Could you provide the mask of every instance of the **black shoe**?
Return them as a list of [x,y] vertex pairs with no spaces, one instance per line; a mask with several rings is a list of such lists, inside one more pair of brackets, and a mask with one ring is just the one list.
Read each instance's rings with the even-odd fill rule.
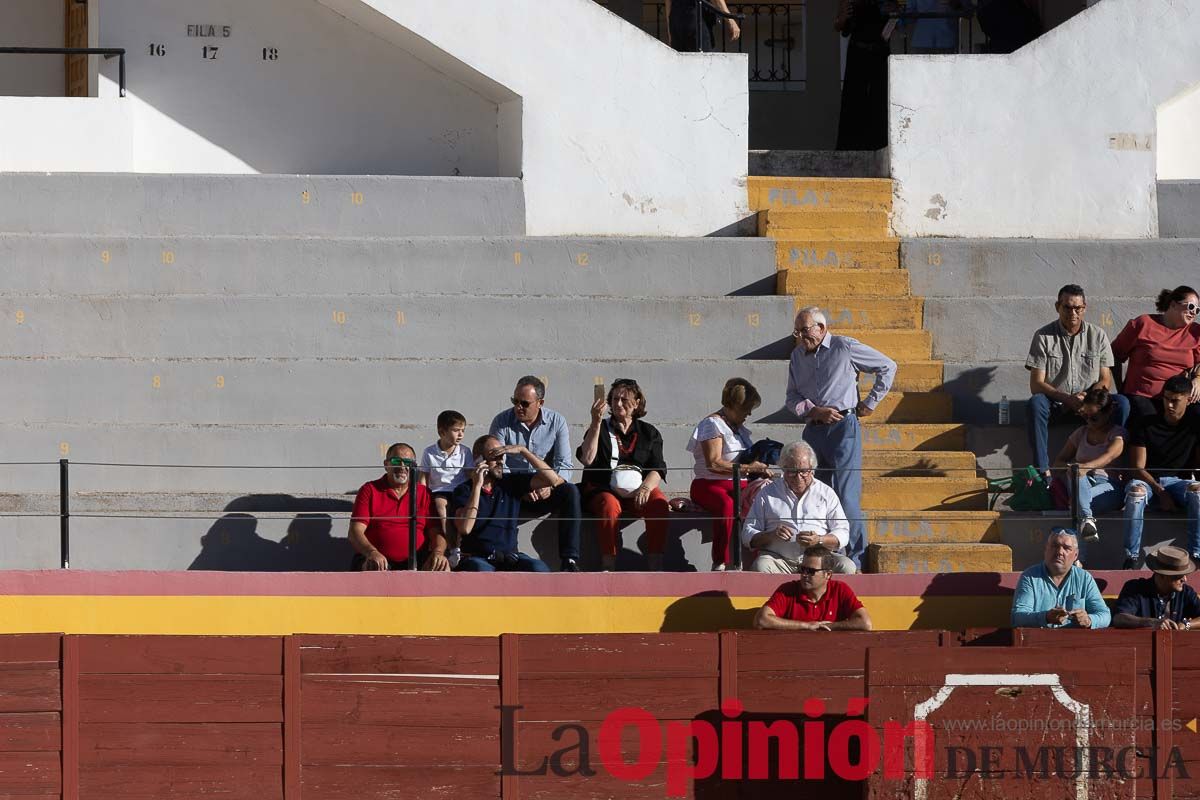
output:
[[1127,556],[1124,561],[1122,566],[1122,570],[1140,570],[1143,566],[1141,558],[1135,558]]
[[580,572],[581,570],[575,558],[567,558],[562,560],[561,571],[564,572]]

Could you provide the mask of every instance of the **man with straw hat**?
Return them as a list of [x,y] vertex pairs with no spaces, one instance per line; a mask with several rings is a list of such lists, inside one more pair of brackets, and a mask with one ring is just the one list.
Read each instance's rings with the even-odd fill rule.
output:
[[1173,546],[1165,546],[1147,554],[1145,564],[1153,573],[1152,577],[1131,579],[1124,584],[1116,604],[1112,625],[1117,628],[1156,628],[1166,630],[1192,630],[1193,622],[1200,618],[1200,601],[1195,590],[1187,584],[1187,576],[1196,571],[1197,567],[1184,549]]

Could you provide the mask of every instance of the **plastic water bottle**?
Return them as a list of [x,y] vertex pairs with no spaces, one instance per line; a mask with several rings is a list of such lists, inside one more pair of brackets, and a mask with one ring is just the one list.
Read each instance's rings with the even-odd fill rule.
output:
[[998,424],[1002,426],[1006,426],[1010,424],[1010,405],[1008,397],[1005,394],[1000,401],[998,409]]

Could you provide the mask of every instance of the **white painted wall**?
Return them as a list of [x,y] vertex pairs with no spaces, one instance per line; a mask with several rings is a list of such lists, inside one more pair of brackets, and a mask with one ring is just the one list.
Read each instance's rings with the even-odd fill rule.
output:
[[521,167],[525,183],[528,232],[543,235],[582,233],[650,235],[699,235],[725,227],[748,214],[744,184],[747,168],[749,96],[744,55],[678,54],[590,0],[555,0],[551,14],[544,0],[436,0],[319,0],[368,29],[450,72],[461,63],[511,89],[522,98]]
[[[128,106],[133,122],[134,169],[138,172],[384,174],[500,176],[497,98],[485,97],[312,0],[189,0],[148,4],[143,0],[99,0],[99,46],[127,48]],[[188,24],[230,25],[230,37],[188,38]],[[116,96],[117,63],[115,58],[102,66],[101,96]],[[262,48],[277,48],[278,60],[264,61]],[[203,47],[217,47],[216,60],[204,60]],[[163,45],[166,56],[150,56],[151,44]]]
[[892,173],[897,182],[893,227],[900,236],[1130,238],[1157,236],[1155,132],[1158,106],[1200,81],[1200,3],[1195,0],[1103,0],[1016,53],[1005,56],[900,56],[890,59],[890,138]]
[[[0,47],[63,47],[65,42],[65,12],[62,0],[3,0],[0,4]],[[22,55],[0,54],[0,96],[37,96],[60,97],[65,96],[65,57],[52,55]]]
[[1200,180],[1200,82],[1189,90],[1158,107],[1158,148],[1157,173],[1160,180]]
[[0,172],[14,171],[21,172],[57,171],[64,172],[134,172],[132,108],[122,101],[58,97],[0,97]]

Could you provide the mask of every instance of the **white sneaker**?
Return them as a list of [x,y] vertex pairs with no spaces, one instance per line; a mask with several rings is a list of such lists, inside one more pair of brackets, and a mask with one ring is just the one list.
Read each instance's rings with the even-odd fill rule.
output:
[[714,563],[712,567],[712,571],[717,572],[724,572],[727,568],[725,563]]
[[1087,517],[1081,522],[1080,529],[1080,533],[1082,540],[1089,542],[1094,542],[1100,539],[1096,520],[1092,517]]

